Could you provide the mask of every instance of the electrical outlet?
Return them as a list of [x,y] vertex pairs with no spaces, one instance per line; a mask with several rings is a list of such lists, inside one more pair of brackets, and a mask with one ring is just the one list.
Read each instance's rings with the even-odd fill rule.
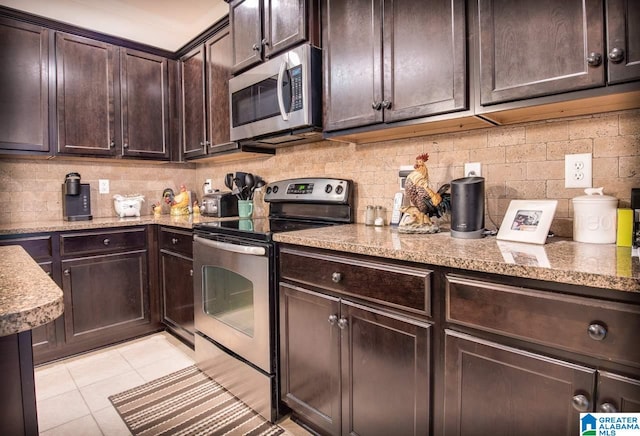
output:
[[592,153],[579,154],[565,155],[565,188],[588,188],[592,187]]
[[99,179],[99,193],[102,194],[108,194],[110,190],[109,184],[109,180],[107,179]]
[[404,190],[406,179],[409,174],[414,170],[414,166],[412,165],[402,165],[404,166],[400,166],[398,174],[399,180],[400,190]]
[[467,177],[475,176],[476,177],[481,177],[481,163],[479,162],[476,162],[472,163],[465,163],[464,166],[464,176]]

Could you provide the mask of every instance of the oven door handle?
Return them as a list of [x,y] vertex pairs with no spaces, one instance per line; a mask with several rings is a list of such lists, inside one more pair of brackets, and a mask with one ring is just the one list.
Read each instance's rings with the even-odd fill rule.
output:
[[280,112],[281,116],[284,121],[289,121],[289,116],[285,109],[284,102],[284,98],[282,88],[284,81],[284,75],[287,69],[287,63],[286,59],[281,62],[277,78],[277,99]]
[[210,240],[194,235],[194,242],[197,242],[209,247],[231,252],[251,255],[262,256],[266,255],[266,250],[264,247],[252,246],[238,245],[230,243]]

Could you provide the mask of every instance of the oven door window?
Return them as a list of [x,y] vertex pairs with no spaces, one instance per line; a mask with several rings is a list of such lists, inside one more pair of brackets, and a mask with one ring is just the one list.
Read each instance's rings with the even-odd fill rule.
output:
[[253,338],[255,322],[254,313],[254,284],[245,277],[227,269],[211,266],[203,266],[203,311],[208,315],[248,336]]

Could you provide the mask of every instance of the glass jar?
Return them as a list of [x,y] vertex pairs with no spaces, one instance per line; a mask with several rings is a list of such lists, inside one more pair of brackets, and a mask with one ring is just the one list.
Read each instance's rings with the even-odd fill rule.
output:
[[373,206],[372,205],[368,205],[366,206],[365,215],[365,225],[371,226],[374,225],[375,221],[375,211]]
[[385,225],[386,217],[386,209],[382,206],[375,206],[375,214],[374,225],[379,226],[383,226]]

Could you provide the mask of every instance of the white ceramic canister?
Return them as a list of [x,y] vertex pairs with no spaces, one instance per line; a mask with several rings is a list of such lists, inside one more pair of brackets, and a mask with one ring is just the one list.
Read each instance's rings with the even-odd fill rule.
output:
[[618,199],[614,197],[603,194],[603,188],[588,188],[584,190],[587,195],[585,195],[573,198],[574,219],[573,222],[573,240],[579,242],[602,244],[616,243],[617,207]]

